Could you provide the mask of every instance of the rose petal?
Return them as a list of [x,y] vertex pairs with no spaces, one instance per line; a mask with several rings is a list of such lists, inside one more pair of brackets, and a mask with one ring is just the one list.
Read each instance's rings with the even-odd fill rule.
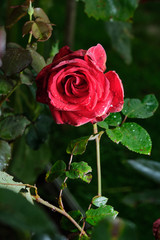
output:
[[87,62],[91,62],[95,65],[97,69],[103,72],[106,70],[106,62],[107,58],[106,53],[104,49],[101,44],[97,44],[96,46],[89,48],[87,52],[86,51],[85,59]]
[[110,108],[108,112],[118,112],[122,110],[124,101],[124,92],[122,83],[118,75],[115,71],[110,71],[106,73],[105,74],[105,75],[109,81],[110,83],[110,91],[113,97],[113,98]]
[[72,52],[69,47],[70,46],[64,46],[64,48],[63,46],[55,56],[53,59],[52,63],[54,64],[55,63],[59,60],[60,60],[65,56],[71,53],[72,53]]
[[50,110],[52,115],[54,119],[57,124],[67,124],[75,126],[80,126],[86,123],[90,122],[90,118],[82,117],[81,115],[81,117],[76,113],[78,112],[66,111],[60,111],[55,108],[51,105],[49,105]]
[[73,52],[73,50],[72,52],[68,46],[66,46],[62,47],[59,51],[59,53],[57,53],[53,59],[52,63],[53,65],[54,66],[61,62],[65,61],[66,60],[71,60],[75,58],[79,58],[83,59],[86,52],[86,50],[81,49]]

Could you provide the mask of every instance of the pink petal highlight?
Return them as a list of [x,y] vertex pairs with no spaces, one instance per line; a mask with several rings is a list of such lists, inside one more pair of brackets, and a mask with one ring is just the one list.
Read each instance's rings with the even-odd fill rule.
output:
[[124,93],[123,86],[121,80],[118,75],[115,71],[110,71],[106,73],[105,74],[105,75],[109,81],[110,83],[110,91],[113,97],[112,102],[110,108],[108,112],[118,112],[122,110],[124,101]]
[[87,52],[86,51],[85,60],[88,62],[92,62],[98,70],[102,71],[103,73],[106,69],[106,62],[107,58],[106,53],[104,49],[101,44],[97,44],[97,45],[90,48],[89,48]]

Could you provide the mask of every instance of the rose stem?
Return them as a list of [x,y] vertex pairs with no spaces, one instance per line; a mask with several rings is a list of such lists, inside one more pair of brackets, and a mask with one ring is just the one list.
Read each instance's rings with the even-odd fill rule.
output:
[[63,209],[63,210],[57,207],[42,199],[38,194],[38,192],[37,187],[29,184],[23,184],[19,183],[21,184],[9,183],[0,183],[0,184],[5,185],[19,186],[23,186],[31,188],[34,188],[35,190],[35,196],[32,195],[33,200],[37,201],[37,202],[42,204],[52,209],[53,210],[58,212],[63,215],[71,221],[83,235],[87,236],[87,235],[83,228],[81,228],[79,224]]
[[[32,6],[32,1],[30,0],[29,5],[28,11],[29,17],[29,21],[32,21],[32,16],[34,12],[34,10]],[[30,32],[28,42],[28,44],[30,44],[32,39],[32,32]]]
[[[59,199],[59,204],[61,209],[65,209],[64,208],[62,200],[62,197],[63,189],[60,190]],[[71,153],[70,160],[68,166],[68,172],[70,169],[71,164],[72,162],[73,156]],[[68,178],[67,176],[64,180],[63,185],[65,184]]]
[[[98,184],[98,196],[101,196],[102,194],[101,188],[102,190],[101,181],[101,170],[100,155],[100,141],[99,134],[96,138],[96,147],[97,163],[97,168]],[[93,128],[94,134],[97,134],[98,133],[98,129],[97,124],[93,124]]]
[[37,202],[42,204],[49,208],[50,208],[55,211],[56,211],[61,214],[63,215],[71,221],[77,228],[80,232],[82,232],[83,235],[87,236],[86,232],[82,229],[78,223],[69,215],[66,211],[59,208],[53,205],[46,201],[39,197],[41,196],[37,195],[36,196],[32,196],[34,200],[38,201]]
[[20,84],[20,82],[18,81],[8,94],[0,101],[0,108],[2,105],[10,96],[16,89]]

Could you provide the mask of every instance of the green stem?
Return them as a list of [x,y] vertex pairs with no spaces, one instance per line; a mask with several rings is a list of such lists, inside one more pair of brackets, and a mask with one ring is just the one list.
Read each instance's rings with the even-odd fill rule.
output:
[[[63,204],[62,197],[63,189],[60,190],[59,199],[59,204],[60,208],[64,210],[64,205]],[[70,168],[73,158],[73,156],[71,153],[70,160],[68,166],[68,170],[69,172]],[[68,179],[68,177],[65,177],[64,181],[63,182],[63,186],[65,184]]]
[[2,105],[10,96],[16,89],[20,84],[20,82],[17,82],[17,83],[9,93],[0,101],[0,108]]
[[[34,13],[34,8],[32,7],[32,3],[30,0],[28,11],[29,16],[29,20],[32,21],[32,16]],[[32,31],[29,35],[28,44],[30,44],[32,39]]]
[[33,199],[42,204],[52,209],[53,210],[54,210],[63,215],[71,221],[77,228],[80,232],[87,237],[87,234],[86,233],[74,219],[68,214],[65,210],[58,208],[55,206],[49,203],[41,198],[39,197],[41,196],[33,196]]
[[[96,138],[96,147],[97,163],[97,168],[98,184],[98,196],[101,196],[102,195],[102,191],[101,188],[102,190],[101,181],[101,170],[100,155],[100,139],[99,134]],[[98,133],[98,129],[97,124],[94,124],[93,126],[94,134],[97,134]]]

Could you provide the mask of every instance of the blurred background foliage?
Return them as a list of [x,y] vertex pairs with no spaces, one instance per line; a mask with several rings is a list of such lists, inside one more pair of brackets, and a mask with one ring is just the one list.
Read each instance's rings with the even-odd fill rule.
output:
[[[142,99],[147,94],[153,93],[160,102],[160,76],[159,72],[160,56],[160,16],[159,18],[160,5],[160,1],[141,1],[138,6],[133,17],[126,22],[105,21],[101,19],[97,20],[92,17],[88,17],[84,10],[84,2],[80,1],[76,1],[76,11],[74,35],[74,41],[71,42],[72,50],[81,49],[86,49],[101,42],[107,54],[107,70],[115,70],[119,75],[123,82],[125,93],[125,97]],[[23,114],[33,123],[27,128],[23,137],[17,139],[12,146],[12,159],[9,163],[7,171],[21,181],[32,184],[36,183],[40,194],[49,201],[57,200],[57,188],[58,182],[54,184],[45,184],[45,175],[51,165],[57,160],[63,160],[67,162],[69,158],[65,151],[68,142],[73,139],[91,134],[93,132],[91,123],[80,127],[63,126],[55,124],[47,107],[35,102],[35,94],[36,90],[34,82],[32,86],[22,85],[18,88],[10,98],[8,105],[17,114]],[[108,203],[113,206],[119,213],[119,217],[132,221],[137,226],[138,239],[145,240],[149,240],[153,239],[152,230],[152,224],[156,219],[160,217],[159,206],[159,183],[136,172],[127,161],[131,159],[145,158],[138,154],[131,152],[121,145],[111,142],[109,138],[103,136],[101,140],[101,151],[103,195],[109,198]],[[39,0],[34,2],[34,7],[40,7],[46,12],[52,24],[54,22],[52,38],[45,42],[39,42],[37,50],[46,60],[57,52],[57,50],[66,44],[68,40],[66,37],[67,21],[67,1],[63,0]],[[96,169],[96,161],[95,144],[90,142],[85,153],[81,156],[74,157],[76,161],[86,161],[92,168],[94,177],[90,184],[84,183],[79,180],[75,181],[69,181],[68,185],[70,192],[76,200],[66,197],[66,203],[69,209],[74,203],[78,204],[86,211],[92,197],[96,195],[97,188]],[[149,160],[159,161],[160,151],[159,145],[160,139],[160,123],[159,125],[160,114],[159,109],[153,117],[143,120],[136,120],[136,122],[142,125],[149,133],[151,137],[153,145],[151,156],[145,157],[146,161]],[[28,36],[22,37],[22,28],[25,22],[29,20],[27,15],[10,29],[7,29],[7,42],[15,42],[25,48],[28,40]],[[0,21],[1,25],[5,25],[10,6],[22,4],[24,1],[16,0],[1,0]],[[1,224],[0,231],[3,239],[27,239],[27,233],[22,233]],[[55,215],[51,212],[50,216],[55,220]],[[41,239],[36,236],[35,239]]]

